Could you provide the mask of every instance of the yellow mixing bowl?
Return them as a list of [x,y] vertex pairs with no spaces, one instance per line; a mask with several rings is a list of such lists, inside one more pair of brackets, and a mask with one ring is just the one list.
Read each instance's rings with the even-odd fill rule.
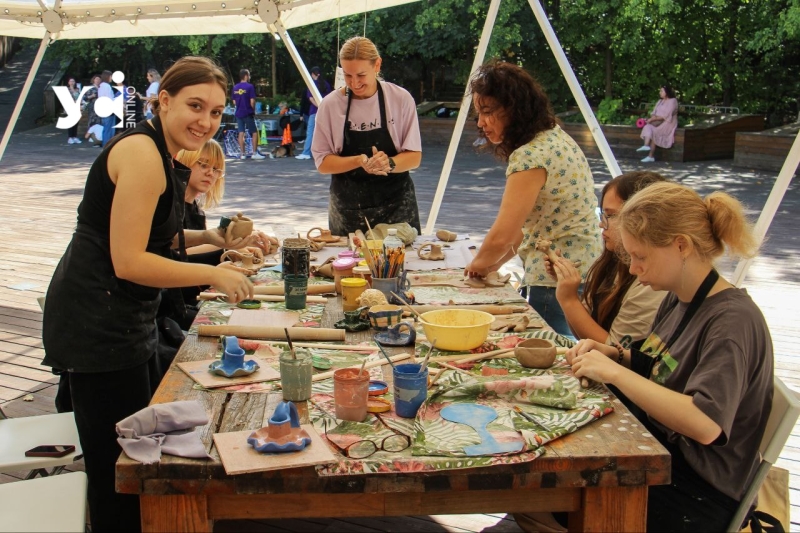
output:
[[456,351],[470,350],[478,347],[483,344],[488,336],[490,325],[496,317],[483,311],[459,309],[444,309],[426,312],[421,315],[423,329],[429,342],[435,341],[435,348],[443,350]]

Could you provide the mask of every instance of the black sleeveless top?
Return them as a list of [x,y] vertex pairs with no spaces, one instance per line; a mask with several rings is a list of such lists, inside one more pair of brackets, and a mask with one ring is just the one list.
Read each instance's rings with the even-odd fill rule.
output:
[[161,154],[167,181],[165,191],[159,198],[151,225],[146,251],[168,258],[174,237],[181,230],[184,206],[183,200],[190,169],[173,160],[167,149],[160,121],[156,117],[151,126],[145,121],[113,139],[94,162],[89,172],[82,201],[78,208],[77,226],[71,242],[57,267],[47,293],[43,322],[43,341],[46,353],[43,365],[76,372],[106,372],[130,368],[146,362],[156,351],[155,319],[160,297],[160,288],[142,286],[116,277],[111,259],[109,234],[111,208],[116,186],[111,180],[107,168],[109,152],[120,139],[133,135],[148,135]]

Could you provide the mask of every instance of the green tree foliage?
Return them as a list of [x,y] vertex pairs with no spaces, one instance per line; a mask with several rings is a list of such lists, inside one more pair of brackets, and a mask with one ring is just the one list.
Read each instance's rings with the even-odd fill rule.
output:
[[[604,100],[620,101],[619,112],[636,108],[643,102],[655,102],[660,85],[671,83],[683,103],[733,105],[745,112],[765,113],[774,125],[796,118],[800,88],[800,0],[540,0],[589,100],[596,106]],[[457,100],[464,90],[489,6],[488,0],[423,0],[394,8],[371,12],[365,16],[350,16],[292,30],[291,35],[307,66],[321,66],[325,77],[332,81],[339,47],[347,38],[364,33],[376,43],[383,57],[383,77],[406,87],[418,99]],[[47,54],[73,60],[68,72],[83,79],[104,69],[123,70],[133,85],[145,85],[144,72],[152,66],[163,72],[174,60],[189,53],[214,57],[236,79],[240,68],[249,68],[262,96],[299,94],[304,84],[283,43],[266,34],[239,35],[191,36],[56,42]],[[575,105],[574,99],[526,0],[503,0],[486,56],[516,63],[531,71],[545,87],[558,111]],[[271,88],[273,48],[277,86]]]

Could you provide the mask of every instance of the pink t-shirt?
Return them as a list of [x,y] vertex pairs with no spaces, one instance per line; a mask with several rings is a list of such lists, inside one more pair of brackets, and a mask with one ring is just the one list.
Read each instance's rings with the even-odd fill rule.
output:
[[[409,92],[398,86],[388,82],[379,82],[383,91],[389,132],[398,152],[411,151],[421,152],[421,140],[415,102]],[[318,168],[326,156],[340,153],[343,147],[343,135],[345,115],[347,108],[347,98],[339,89],[324,97],[317,113],[312,145],[312,154]],[[381,128],[378,91],[374,95],[364,100],[352,99],[349,118],[352,131],[366,131]]]

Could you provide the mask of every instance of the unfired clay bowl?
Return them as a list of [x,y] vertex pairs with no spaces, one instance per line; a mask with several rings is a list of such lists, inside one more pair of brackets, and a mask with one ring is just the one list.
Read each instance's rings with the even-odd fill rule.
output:
[[555,360],[557,351],[555,344],[548,340],[535,338],[522,341],[515,347],[514,352],[515,356],[522,367],[544,369],[551,367]]

